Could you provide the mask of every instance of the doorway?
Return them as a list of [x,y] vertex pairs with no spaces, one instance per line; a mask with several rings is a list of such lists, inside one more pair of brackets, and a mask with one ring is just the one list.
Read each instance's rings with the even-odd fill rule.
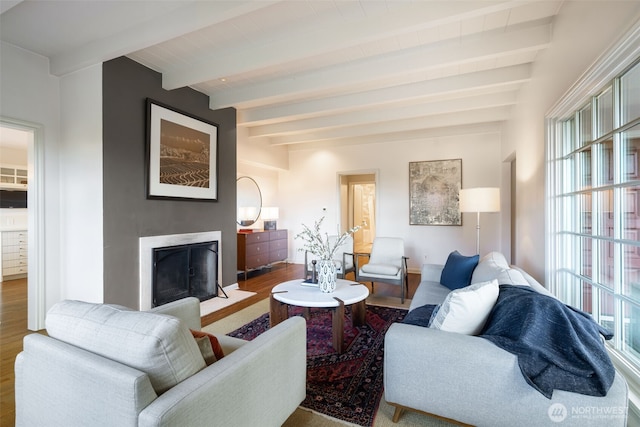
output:
[[342,174],[339,176],[340,188],[340,200],[341,232],[356,226],[362,227],[358,232],[354,234],[354,252],[359,253],[370,253],[375,236],[376,224],[376,173],[360,173],[358,174]]
[[[26,159],[28,188],[27,195],[27,262],[28,266],[27,283],[27,328],[32,331],[43,329],[46,310],[45,298],[44,267],[44,182],[43,174],[44,164],[44,148],[42,127],[36,124],[10,119],[0,118],[0,147],[16,144],[15,140],[6,135],[20,135],[24,140],[19,149],[27,152]],[[17,149],[15,145],[11,149]]]

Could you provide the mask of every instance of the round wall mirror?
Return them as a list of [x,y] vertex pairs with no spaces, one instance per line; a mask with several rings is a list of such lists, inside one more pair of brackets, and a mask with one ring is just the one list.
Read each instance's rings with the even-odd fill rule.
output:
[[237,223],[242,226],[249,226],[255,223],[260,215],[262,204],[262,196],[258,185],[255,180],[247,176],[242,176],[237,179]]

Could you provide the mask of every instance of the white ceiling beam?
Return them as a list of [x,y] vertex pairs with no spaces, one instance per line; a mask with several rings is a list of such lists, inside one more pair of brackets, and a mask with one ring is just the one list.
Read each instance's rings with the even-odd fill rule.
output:
[[347,127],[369,123],[379,123],[387,121],[394,121],[418,117],[425,117],[440,114],[459,112],[499,106],[515,105],[517,100],[517,91],[499,92],[487,95],[479,95],[442,101],[396,107],[389,107],[382,109],[369,109],[346,113],[279,123],[274,124],[249,127],[249,137],[266,137],[299,134],[313,131]]
[[502,131],[503,121],[496,122],[487,122],[478,124],[460,125],[444,127],[428,128],[404,132],[396,132],[389,134],[368,135],[348,138],[338,138],[330,140],[317,142],[310,142],[306,144],[292,144],[286,146],[288,151],[294,151],[334,147],[341,147],[351,145],[366,145],[371,144],[394,143],[419,139],[427,142],[431,139],[444,138],[454,136],[499,133]]
[[333,67],[244,86],[223,91],[210,92],[210,108],[215,109],[233,106],[240,108],[246,107],[245,103],[251,102],[252,106],[264,102],[277,102],[281,100],[290,100],[297,95],[318,93],[338,88],[348,88],[368,82],[375,85],[376,81],[411,73],[421,72],[469,63],[489,58],[498,58],[527,51],[543,49],[551,42],[551,25],[543,25],[516,31],[496,33],[479,37],[471,37],[462,42],[458,41],[441,44],[431,48],[419,47],[406,50],[393,54],[387,54],[352,62],[339,67]]
[[277,145],[298,144],[331,140],[332,139],[358,137],[375,134],[385,134],[417,130],[432,127],[443,127],[464,125],[506,120],[510,117],[511,107],[507,106],[502,106],[473,111],[445,114],[379,123],[373,123],[343,128],[312,132],[306,134],[282,136],[269,138],[270,145]]
[[466,90],[510,85],[515,83],[529,81],[531,74],[531,68],[529,64],[520,65],[425,81],[375,90],[323,98],[302,102],[284,104],[245,110],[242,113],[243,123],[279,120],[284,117],[291,119],[300,119],[322,115],[330,113],[345,112],[383,104],[389,104],[411,100],[426,99],[431,96],[441,95],[447,93],[461,93]]
[[441,2],[436,8],[432,2],[416,2],[382,15],[368,16],[357,22],[343,20],[339,23],[328,24],[321,22],[311,23],[305,27],[283,28],[277,39],[270,39],[261,43],[252,43],[208,55],[206,59],[185,64],[163,73],[163,88],[169,90],[197,84],[204,81],[215,80],[251,71],[328,53],[365,43],[437,26],[463,19],[509,9],[516,3],[508,1],[494,1],[492,2]]
[[269,0],[260,1],[242,0],[235,0],[226,2],[211,1],[207,2],[198,1],[190,2],[185,6],[162,16],[156,16],[143,24],[132,27],[125,31],[85,44],[80,48],[58,54],[52,57],[50,61],[51,74],[60,76],[94,64],[103,62],[183,35],[268,6],[277,2]]

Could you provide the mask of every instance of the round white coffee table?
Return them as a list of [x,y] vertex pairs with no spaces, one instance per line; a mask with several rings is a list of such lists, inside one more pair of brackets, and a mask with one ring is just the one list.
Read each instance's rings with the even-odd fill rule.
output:
[[[363,325],[365,321],[366,309],[365,301],[369,294],[368,288],[361,284],[349,280],[337,279],[336,290],[331,293],[322,293],[318,287],[304,283],[302,279],[296,279],[276,285],[272,290],[270,298],[270,322],[271,328],[289,317],[288,305],[309,308],[325,308],[332,309],[332,318],[333,346],[338,353],[342,353],[344,349],[344,307],[352,305],[352,321],[354,325]],[[309,317],[307,312],[305,317]]]

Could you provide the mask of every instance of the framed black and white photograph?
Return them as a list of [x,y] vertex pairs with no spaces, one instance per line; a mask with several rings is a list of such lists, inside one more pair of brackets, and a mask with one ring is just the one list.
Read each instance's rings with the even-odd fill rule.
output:
[[147,100],[148,123],[147,160],[148,182],[147,198],[192,199],[211,201],[217,201],[217,125],[199,119],[152,100]]
[[462,159],[453,159],[451,160],[409,162],[410,224],[411,225],[462,225],[462,217],[459,207],[459,195],[462,179]]

